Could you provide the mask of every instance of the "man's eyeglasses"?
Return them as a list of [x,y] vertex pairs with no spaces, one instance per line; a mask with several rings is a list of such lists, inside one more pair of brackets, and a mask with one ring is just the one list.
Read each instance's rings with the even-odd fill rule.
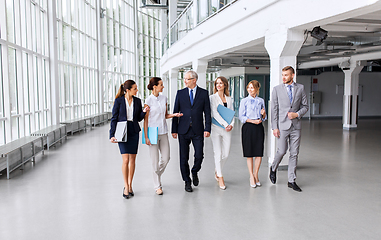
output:
[[184,78],[185,81],[191,80],[196,78]]

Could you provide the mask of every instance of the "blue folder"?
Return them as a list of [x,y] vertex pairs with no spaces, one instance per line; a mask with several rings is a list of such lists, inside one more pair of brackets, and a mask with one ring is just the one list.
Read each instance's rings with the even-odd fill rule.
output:
[[[230,125],[234,117],[235,113],[234,111],[220,104],[219,104],[217,108],[217,110],[221,117]],[[214,118],[212,118],[212,123],[222,128],[225,128]]]
[[[151,144],[157,144],[158,138],[158,127],[148,127],[148,134],[147,134]],[[142,136],[142,144],[146,144],[145,140],[145,136],[144,129],[143,127]]]

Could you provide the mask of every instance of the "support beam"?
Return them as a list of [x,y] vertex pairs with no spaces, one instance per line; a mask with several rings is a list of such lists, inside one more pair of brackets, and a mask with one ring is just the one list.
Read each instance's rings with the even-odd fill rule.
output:
[[[303,31],[299,31],[288,29],[284,26],[279,26],[278,28],[269,30],[266,34],[265,39],[265,47],[270,57],[270,99],[272,96],[272,89],[276,86],[282,83],[281,71],[283,67],[288,66],[292,66],[296,71],[296,57],[302,45],[304,40]],[[268,125],[268,146],[269,151],[268,155],[269,157],[268,162],[270,166],[273,162],[277,147],[276,146],[276,139],[273,135],[271,127],[271,122]],[[268,116],[268,121],[271,121],[271,99],[268,106],[267,112]],[[288,166],[288,159],[284,158],[281,163],[282,168]]]
[[172,113],[174,105],[175,99],[177,93],[178,85],[178,69],[171,69],[168,74],[169,86],[169,94],[168,98],[169,98],[168,102],[170,106],[170,111],[168,112]]
[[[341,67],[345,75],[344,84],[343,108],[343,129],[349,130],[357,128],[358,110],[358,98],[359,78],[359,74],[363,68],[366,62],[356,61],[351,61],[347,68]],[[343,66],[346,64],[339,64],[339,66]]]
[[59,95],[60,97],[59,88],[58,62],[58,61],[57,26],[56,5],[56,1],[48,1],[48,25],[49,31],[48,29],[49,41],[49,49],[50,69],[49,67],[50,74],[50,78],[51,82],[50,83],[51,109],[51,113],[52,119],[51,124],[54,125],[59,124],[60,120],[59,105]]
[[194,60],[192,63],[192,67],[193,71],[197,72],[198,76],[197,85],[201,87],[202,88],[206,89],[206,73],[208,62],[207,60],[199,59],[198,60]]

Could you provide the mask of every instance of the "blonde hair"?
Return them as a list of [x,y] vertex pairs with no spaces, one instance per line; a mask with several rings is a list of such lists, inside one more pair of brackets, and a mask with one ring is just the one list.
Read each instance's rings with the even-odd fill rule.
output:
[[261,87],[261,85],[257,80],[254,80],[250,81],[247,85],[246,89],[248,88],[250,84],[254,87],[253,88],[257,90],[256,92],[256,96],[260,95],[259,94],[259,90]]
[[214,93],[218,92],[217,87],[216,89],[217,80],[219,79],[223,82],[224,86],[224,93],[226,96],[230,96],[229,91],[229,86],[228,81],[225,77],[221,76],[219,78],[218,76],[214,82]]

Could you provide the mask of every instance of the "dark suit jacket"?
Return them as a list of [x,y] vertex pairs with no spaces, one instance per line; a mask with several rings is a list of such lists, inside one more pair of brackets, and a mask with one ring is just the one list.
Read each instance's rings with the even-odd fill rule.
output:
[[[211,112],[208,91],[197,86],[197,88],[193,106],[191,106],[188,87],[177,91],[177,93],[173,112],[176,113],[180,112],[184,114],[181,118],[174,117],[172,121],[172,133],[185,134],[188,130],[192,121],[192,130],[198,135],[203,135],[204,131],[211,132]],[[203,119],[205,115],[205,128],[204,123]]]
[[[123,95],[122,97],[116,98],[114,104],[112,111],[112,116],[110,126],[110,140],[115,134],[117,122],[126,121],[127,121],[127,112],[126,107],[125,98]],[[138,123],[140,121],[144,118],[145,114],[147,114],[142,111],[142,106],[141,99],[133,96],[133,121],[135,133],[139,133],[141,129]]]

